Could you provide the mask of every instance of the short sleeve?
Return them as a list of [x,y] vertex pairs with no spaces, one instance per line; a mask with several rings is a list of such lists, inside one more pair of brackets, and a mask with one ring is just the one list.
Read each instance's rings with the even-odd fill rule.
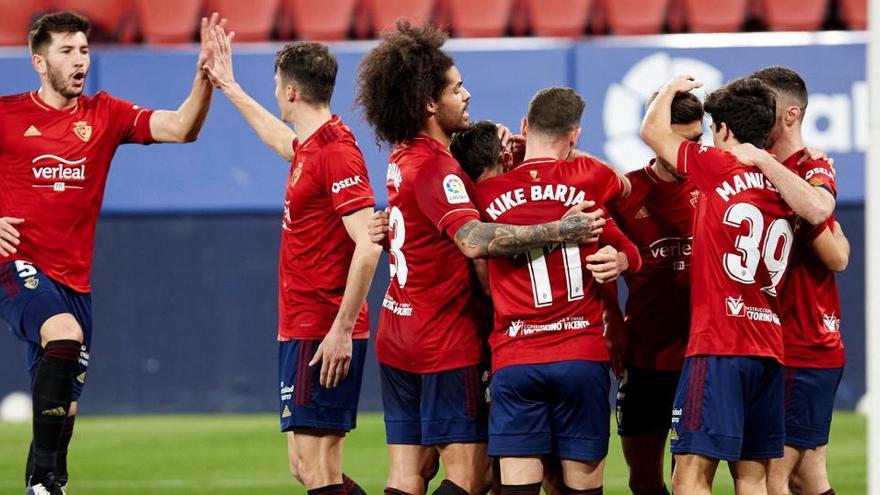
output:
[[453,158],[445,156],[438,156],[422,165],[415,179],[418,186],[415,196],[420,209],[427,218],[434,224],[437,229],[446,233],[452,239],[460,227],[471,220],[480,220],[479,214],[472,201],[473,187],[470,180],[463,172],[458,164]]
[[325,186],[337,215],[341,217],[364,208],[370,208],[375,205],[374,194],[370,185],[366,166],[362,154],[356,148],[349,146],[336,146],[323,153],[322,162],[325,172]]
[[676,167],[680,174],[689,178],[697,188],[704,191],[715,187],[714,183],[716,179],[738,164],[735,158],[730,154],[713,147],[685,140],[680,144]]
[[109,125],[118,129],[121,143],[150,144],[154,142],[150,126],[150,119],[154,111],[149,109],[145,109],[128,101],[113,97],[108,95],[110,107]]
[[797,173],[806,181],[814,187],[820,187],[829,191],[832,195],[837,196],[835,175],[837,174],[829,162],[822,160],[806,160],[797,166]]

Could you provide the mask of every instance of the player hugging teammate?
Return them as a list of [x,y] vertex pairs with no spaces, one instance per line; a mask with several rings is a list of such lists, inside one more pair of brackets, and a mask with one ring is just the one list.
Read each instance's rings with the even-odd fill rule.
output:
[[[415,356],[411,348],[451,330],[450,320],[431,332],[412,315],[475,299],[474,288],[464,283],[431,294],[456,294],[455,300],[420,300],[407,280],[418,269],[446,268],[443,278],[427,279],[430,287],[452,282],[450,266],[470,271],[471,263],[423,257],[413,265],[413,241],[434,248],[462,235],[456,228],[474,221],[460,219],[477,210],[483,221],[526,225],[558,219],[570,205],[587,199],[610,215],[598,237],[575,242],[548,242],[517,252],[488,252],[487,285],[496,316],[490,337],[492,377],[487,453],[499,458],[502,493],[537,494],[543,481],[550,492],[601,493],[603,460],[608,446],[607,417],[608,362],[619,357],[618,426],[630,472],[630,489],[637,495],[669,494],[663,480],[664,447],[670,423],[675,466],[673,482],[676,493],[709,493],[718,461],[728,460],[738,493],[785,493],[790,482],[799,493],[833,493],[825,473],[824,458],[833,401],[844,363],[839,333],[839,307],[833,273],[846,267],[850,248],[838,224],[829,218],[834,208],[834,171],[821,153],[805,149],[799,133],[808,97],[804,83],[794,71],[776,67],[734,81],[708,95],[705,106],[689,91],[701,85],[686,75],[672,80],[652,99],[641,132],[657,158],[622,179],[603,164],[575,150],[583,104],[573,91],[555,87],[538,93],[532,101],[519,138],[513,139],[488,121],[466,126],[444,112],[442,92],[423,103],[428,119],[420,135],[386,139],[380,122],[377,135],[398,145],[387,170],[391,213],[374,215],[371,230],[375,240],[388,238],[393,278],[385,302],[379,340],[392,468],[386,493],[422,493],[433,459],[428,450],[410,450],[409,475],[403,475],[402,444],[424,442],[424,436],[394,437],[403,425],[421,425],[423,435],[438,423],[431,402],[443,397],[430,374],[400,380],[398,356]],[[380,53],[391,59],[390,42],[439,56],[440,38],[428,50],[402,26],[365,60],[361,78],[362,91]],[[629,287],[625,324],[615,318],[614,295],[597,283],[624,276]],[[450,474],[440,493],[479,493],[486,485],[461,485]],[[411,201],[436,225],[427,232],[409,222]],[[703,110],[711,116],[714,147],[701,145]],[[431,144],[435,161],[425,151],[416,173],[406,153]],[[371,79],[393,84],[430,64]],[[464,91],[449,60],[446,91]],[[414,177],[420,193],[405,201],[407,177]],[[485,464],[472,463],[471,480],[479,479]],[[449,438],[430,437],[443,453]],[[524,142],[524,157],[510,153]],[[467,311],[447,311],[431,321]],[[603,321],[611,354],[602,340]],[[411,417],[400,411],[407,400]],[[406,400],[401,390],[420,396]]]

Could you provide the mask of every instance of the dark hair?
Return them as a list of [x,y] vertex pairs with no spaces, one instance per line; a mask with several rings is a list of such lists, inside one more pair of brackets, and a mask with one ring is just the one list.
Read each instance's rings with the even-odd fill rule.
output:
[[467,129],[454,133],[450,145],[450,151],[466,173],[472,180],[476,180],[486,169],[498,163],[501,155],[501,140],[498,135],[498,128],[492,121],[483,120],[471,124]]
[[305,102],[314,105],[329,104],[334,90],[338,66],[336,59],[324,44],[312,42],[296,42],[287,45],[277,52],[275,62],[275,69],[284,83],[296,82]]
[[564,136],[579,126],[585,104],[584,100],[572,88],[556,87],[542,89],[533,97],[529,104],[527,119],[529,129],[559,137]]
[[82,32],[87,36],[90,34],[91,26],[88,19],[74,12],[67,11],[47,14],[42,16],[32,23],[28,37],[28,44],[32,53],[40,52],[50,44],[52,39],[51,33],[71,33]]
[[365,119],[373,128],[377,139],[393,145],[415,137],[424,127],[427,117],[426,105],[431,101],[438,101],[448,84],[447,72],[453,65],[453,59],[439,48],[447,41],[444,33],[428,25],[414,28],[406,19],[397,22],[396,29],[384,34],[382,42],[365,56],[360,65],[358,76],[356,101],[363,109]]
[[[694,94],[688,92],[686,93],[678,93],[674,96],[671,108],[671,123],[675,125],[691,123],[695,121],[702,121],[704,114],[703,105],[700,101]],[[648,100],[646,107],[652,103],[659,93],[655,91]]]
[[704,104],[705,111],[711,115],[714,125],[718,126],[722,123],[726,124],[738,141],[742,143],[750,143],[759,148],[765,148],[771,131],[775,124],[776,96],[772,89],[760,80],[752,77],[744,77],[732,81],[709,95]]
[[802,111],[806,109],[808,102],[808,94],[805,82],[801,76],[793,70],[779,66],[774,66],[762,69],[752,74],[752,77],[759,79],[776,91],[791,97],[795,100]]

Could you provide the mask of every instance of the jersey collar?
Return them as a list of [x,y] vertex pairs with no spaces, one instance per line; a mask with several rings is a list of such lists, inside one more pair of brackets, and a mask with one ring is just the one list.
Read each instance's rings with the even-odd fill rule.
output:
[[57,112],[67,114],[69,115],[74,113],[78,110],[79,98],[78,96],[76,100],[75,105],[70,109],[60,110],[53,107],[44,102],[39,96],[37,91],[32,91],[29,93],[33,103],[42,109],[49,112]]
[[516,170],[525,166],[530,166],[551,164],[555,164],[559,160],[549,157],[544,158],[534,158],[525,160],[515,167],[510,170]]

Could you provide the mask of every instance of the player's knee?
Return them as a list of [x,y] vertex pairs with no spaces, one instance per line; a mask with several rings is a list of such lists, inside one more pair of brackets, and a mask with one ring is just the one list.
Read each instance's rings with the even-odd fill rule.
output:
[[46,342],[57,340],[72,340],[82,343],[84,340],[83,330],[73,315],[69,313],[64,313],[53,316],[44,322],[40,330],[41,339],[44,346]]
[[302,477],[300,473],[299,458],[292,456],[289,459],[288,465],[291,475],[295,480],[301,484],[305,485]]

